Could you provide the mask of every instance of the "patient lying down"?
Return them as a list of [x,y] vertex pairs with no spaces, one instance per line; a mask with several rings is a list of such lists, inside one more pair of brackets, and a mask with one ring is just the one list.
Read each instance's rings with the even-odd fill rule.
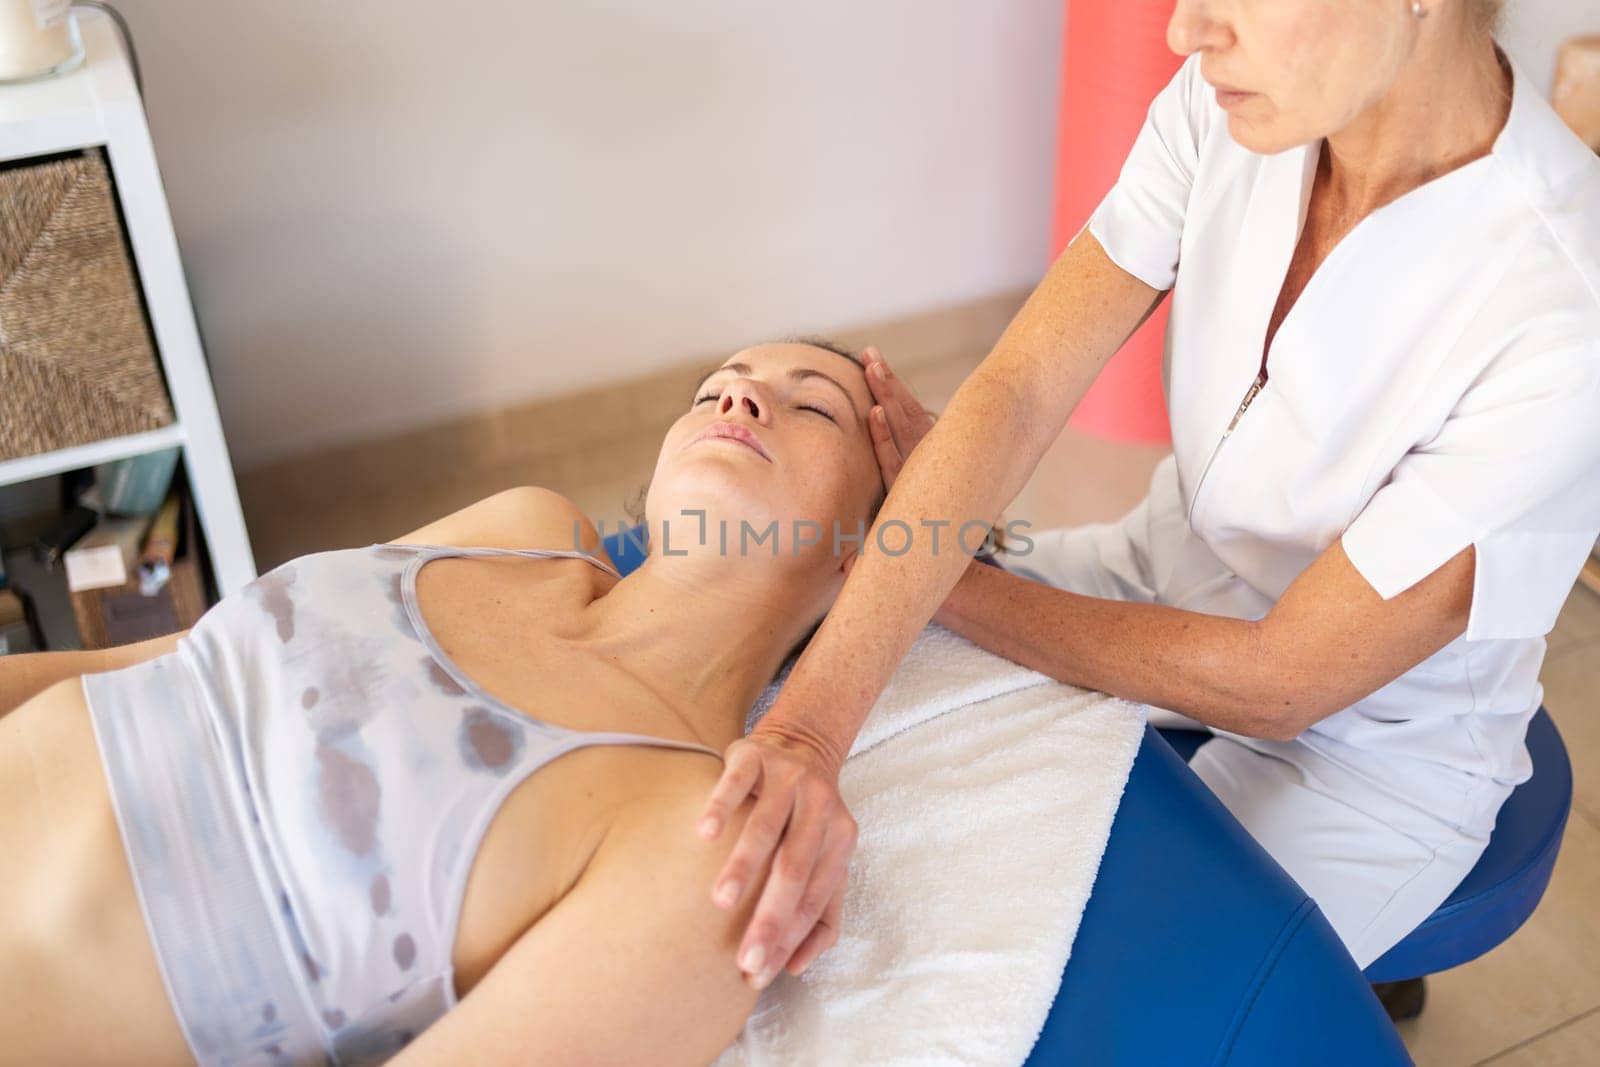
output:
[[[794,546],[790,528],[803,520],[849,532],[870,525],[885,492],[864,417],[874,400],[855,357],[822,345],[783,342],[746,349],[706,380],[663,440],[645,507],[651,554],[628,578],[618,579],[592,525],[569,500],[545,488],[509,489],[383,545],[311,554],[286,563],[214,606],[188,634],[109,650],[0,658],[0,753],[0,1027],[3,1061],[30,1064],[621,1062],[707,1063],[737,1035],[758,998],[733,959],[758,893],[722,910],[708,896],[754,801],[716,841],[701,840],[692,828],[753,703],[823,616],[840,589],[853,543]],[[784,540],[738,551],[740,519],[759,532],[776,520]],[[832,941],[797,950],[793,970]]]

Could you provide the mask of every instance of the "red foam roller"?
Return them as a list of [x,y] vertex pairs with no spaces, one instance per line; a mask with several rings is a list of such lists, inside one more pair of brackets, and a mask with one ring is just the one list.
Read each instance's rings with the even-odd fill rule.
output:
[[[1114,182],[1145,118],[1152,99],[1173,77],[1184,59],[1167,48],[1165,37],[1175,0],[1067,0],[1053,249],[1056,256],[1079,231]],[[1161,382],[1162,343],[1168,315],[1164,302],[1108,363],[1074,411],[1070,425],[1112,440],[1159,443],[1171,441]]]

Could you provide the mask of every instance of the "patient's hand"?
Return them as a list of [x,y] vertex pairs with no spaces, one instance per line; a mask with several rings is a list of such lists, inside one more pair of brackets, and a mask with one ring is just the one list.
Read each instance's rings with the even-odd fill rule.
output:
[[[823,747],[759,723],[748,735],[733,742],[725,751],[725,768],[702,815],[700,836],[716,838],[748,794],[759,797],[712,889],[712,900],[723,908],[735,908],[755,890],[761,891],[757,907],[739,945],[735,960],[751,986],[762,990],[785,964],[795,976],[838,939],[849,861],[857,840],[857,827],[838,790],[838,775],[842,757],[829,756]],[[753,884],[771,858],[773,864],[763,886]],[[733,896],[724,896],[724,887],[734,884]]]
[[932,427],[935,417],[918,402],[904,382],[892,373],[877,348],[870,346],[863,350],[863,359],[867,366],[866,378],[877,404],[869,414],[869,427],[886,489],[890,489],[911,452]]

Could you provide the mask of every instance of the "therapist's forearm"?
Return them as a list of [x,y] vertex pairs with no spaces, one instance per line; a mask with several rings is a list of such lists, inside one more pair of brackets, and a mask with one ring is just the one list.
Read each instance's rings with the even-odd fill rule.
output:
[[[830,612],[797,661],[776,702],[755,729],[803,741],[841,765],[863,721],[894,670],[971,561],[950,536],[968,522],[990,523],[1017,495],[1072,410],[1111,355],[1155,307],[1163,295],[1115,265],[1086,230],[1059,257],[981,365],[962,384],[902,467]],[[931,527],[948,523],[937,552]]]
[[1209,726],[1249,736],[1271,738],[1294,736],[1294,703],[1273,663],[1265,656],[1258,622],[1189,611],[1164,605],[1089,597],[988,567],[976,567],[964,576],[934,617],[934,621],[986,649],[1066,683],[1178,712]]
[[[1019,490],[1033,464],[1011,389],[976,373],[963,386],[903,466],[834,605],[796,663],[777,700],[756,729],[802,739],[841,765],[867,714],[899,662],[972,559],[957,544],[962,523],[980,520],[986,527]],[[942,523],[937,548],[934,552],[933,523]]]

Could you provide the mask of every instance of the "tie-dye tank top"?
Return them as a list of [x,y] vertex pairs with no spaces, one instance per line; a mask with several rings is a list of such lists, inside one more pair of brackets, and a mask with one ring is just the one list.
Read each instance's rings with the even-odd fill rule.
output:
[[437,557],[506,555],[581,558],[615,574],[605,561],[573,551],[388,544],[306,555],[274,569],[211,608],[170,654],[132,667],[83,677],[83,682],[134,877],[170,998],[200,1063],[367,1063],[385,1059],[456,1003],[451,957],[466,882],[480,839],[503,801],[529,774],[567,751],[594,744],[642,744],[720,753],[706,746],[633,733],[577,731],[537,720],[490,696],[448,658],[422,619],[415,592],[419,568]]

